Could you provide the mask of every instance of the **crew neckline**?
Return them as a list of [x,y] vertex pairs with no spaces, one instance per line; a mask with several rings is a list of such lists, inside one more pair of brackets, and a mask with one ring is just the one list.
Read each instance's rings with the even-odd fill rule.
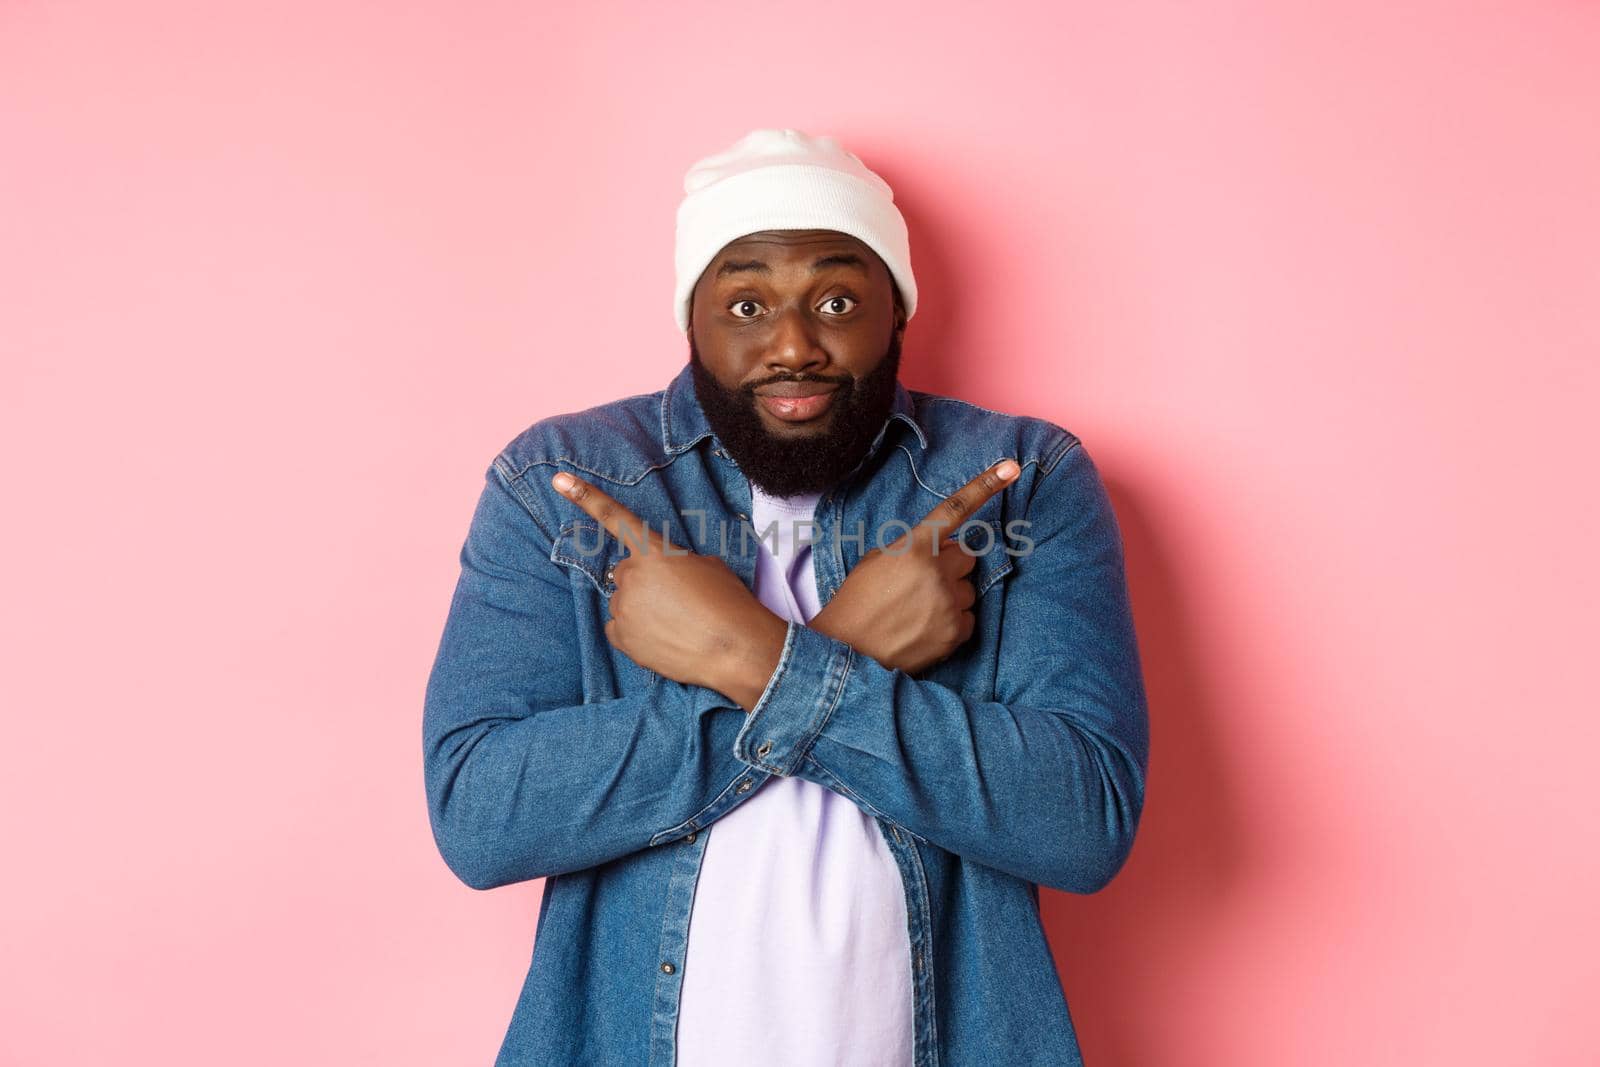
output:
[[752,482],[750,486],[753,499],[759,499],[777,510],[799,513],[813,510],[821,495],[821,491],[784,497],[772,495],[763,491]]

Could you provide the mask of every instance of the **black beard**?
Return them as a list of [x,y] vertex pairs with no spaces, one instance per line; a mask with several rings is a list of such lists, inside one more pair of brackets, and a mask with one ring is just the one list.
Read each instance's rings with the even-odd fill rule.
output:
[[[754,388],[725,389],[712,375],[701,359],[690,332],[690,359],[696,394],[709,425],[747,478],[769,495],[783,497],[822,491],[838,483],[858,465],[892,411],[900,357],[899,331],[894,332],[883,360],[866,376],[800,374],[784,380],[839,382],[839,390],[829,410],[827,428],[819,433],[791,439],[779,438],[767,430],[756,407]],[[766,377],[762,386],[774,379]]]

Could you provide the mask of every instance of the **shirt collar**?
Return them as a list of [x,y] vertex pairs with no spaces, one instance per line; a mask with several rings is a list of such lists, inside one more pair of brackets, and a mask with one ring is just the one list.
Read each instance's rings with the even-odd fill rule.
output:
[[[695,392],[692,364],[686,363],[666,388],[661,405],[661,429],[664,446],[669,454],[681,453],[713,433]],[[928,441],[924,427],[915,419],[913,399],[907,389],[897,378],[890,416],[872,444],[875,450],[892,421],[897,419],[909,426],[921,448],[927,450]]]

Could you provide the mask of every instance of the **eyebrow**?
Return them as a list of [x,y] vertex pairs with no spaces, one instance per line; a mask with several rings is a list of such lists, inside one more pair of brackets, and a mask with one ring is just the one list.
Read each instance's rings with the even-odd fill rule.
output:
[[[811,264],[811,272],[816,273],[829,266],[852,266],[864,273],[868,273],[865,261],[856,253],[837,253],[819,257]],[[738,261],[730,260],[723,262],[716,273],[717,278],[736,273],[747,272],[770,274],[772,269],[766,262],[759,260]]]

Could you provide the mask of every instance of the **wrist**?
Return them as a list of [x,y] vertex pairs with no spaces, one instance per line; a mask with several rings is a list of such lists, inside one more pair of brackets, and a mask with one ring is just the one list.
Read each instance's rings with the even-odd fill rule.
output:
[[830,613],[830,609],[835,604],[831,599],[828,604],[823,605],[807,624],[811,629],[830,637],[840,640],[846,640],[837,625],[837,611]]
[[721,677],[713,687],[731,699],[748,714],[759,700],[781,659],[788,629],[786,621],[763,607],[761,614],[749,626],[741,628],[738,638],[726,655],[716,657],[715,663]]

